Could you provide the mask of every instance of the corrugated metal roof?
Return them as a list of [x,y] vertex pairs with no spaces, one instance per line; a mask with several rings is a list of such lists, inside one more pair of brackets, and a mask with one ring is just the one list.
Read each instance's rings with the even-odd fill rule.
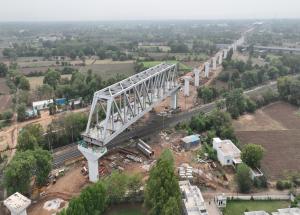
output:
[[189,135],[191,136],[187,136],[181,139],[183,142],[188,143],[199,141],[200,141],[200,135]]

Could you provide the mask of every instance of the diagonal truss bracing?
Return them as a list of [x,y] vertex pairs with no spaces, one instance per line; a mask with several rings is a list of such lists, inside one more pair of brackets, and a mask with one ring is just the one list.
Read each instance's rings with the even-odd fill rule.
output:
[[[169,96],[177,91],[180,87],[176,80],[177,78],[177,68],[176,64],[171,65],[169,64],[163,63],[139,73],[101,90],[94,93],[94,96],[90,112],[86,130],[82,135],[85,141],[89,143],[101,146],[105,146],[110,141],[149,111],[156,105]],[[106,116],[101,121],[99,118],[99,112]]]

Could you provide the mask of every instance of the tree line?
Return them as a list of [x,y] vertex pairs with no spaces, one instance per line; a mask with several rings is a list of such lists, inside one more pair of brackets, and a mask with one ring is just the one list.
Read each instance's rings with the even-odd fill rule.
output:
[[21,130],[18,137],[17,144],[17,151],[15,155],[11,161],[7,166],[4,171],[4,184],[9,194],[16,192],[20,192],[26,195],[30,193],[30,184],[34,176],[35,183],[38,187],[46,184],[48,180],[48,176],[51,170],[52,166],[52,156],[48,150],[44,150],[45,146],[45,140],[43,134],[43,129],[40,124],[34,124],[32,125],[28,125]]

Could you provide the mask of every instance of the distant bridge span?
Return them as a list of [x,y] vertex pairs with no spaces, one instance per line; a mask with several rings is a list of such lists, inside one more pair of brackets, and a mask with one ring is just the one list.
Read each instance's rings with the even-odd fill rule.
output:
[[[86,130],[82,135],[85,142],[103,147],[109,143],[114,138],[158,104],[169,96],[173,95],[173,103],[171,107],[176,108],[176,94],[180,86],[177,82],[177,68],[176,64],[171,65],[169,64],[163,63],[134,75],[99,91],[95,92],[87,124]],[[99,121],[98,116],[99,111],[105,112],[105,118],[103,121]]]

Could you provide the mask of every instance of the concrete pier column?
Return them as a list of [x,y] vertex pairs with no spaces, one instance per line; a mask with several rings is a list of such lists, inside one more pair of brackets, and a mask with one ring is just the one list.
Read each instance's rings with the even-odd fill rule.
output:
[[178,90],[177,90],[171,94],[170,108],[175,110],[176,108],[177,110],[177,102],[178,94]]
[[189,83],[191,79],[192,78],[188,76],[184,76],[186,77],[183,77],[185,82],[184,85],[184,96],[189,96]]
[[215,70],[217,69],[217,57],[213,57],[212,60],[212,69]]
[[88,166],[89,180],[92,182],[97,182],[99,178],[99,169],[98,162],[99,158],[103,156],[107,151],[107,148],[105,147],[98,147],[94,145],[93,147],[86,146],[82,145],[78,145],[78,148],[79,150],[84,156],[87,160],[88,162]]
[[219,56],[218,61],[219,65],[222,65],[223,59],[223,53],[221,52]]
[[199,85],[200,81],[200,70],[199,69],[195,69],[193,70],[195,77],[195,82],[194,83],[195,87],[199,87],[200,83]]
[[223,58],[226,59],[228,54],[228,50],[224,50],[224,54]]
[[209,78],[207,77],[209,77],[210,68],[210,64],[211,63],[207,62],[205,64],[205,77]]
[[30,206],[31,202],[31,200],[21,194],[22,193],[16,192],[10,196],[3,202],[4,204],[11,213],[11,215],[27,215],[26,209]]

